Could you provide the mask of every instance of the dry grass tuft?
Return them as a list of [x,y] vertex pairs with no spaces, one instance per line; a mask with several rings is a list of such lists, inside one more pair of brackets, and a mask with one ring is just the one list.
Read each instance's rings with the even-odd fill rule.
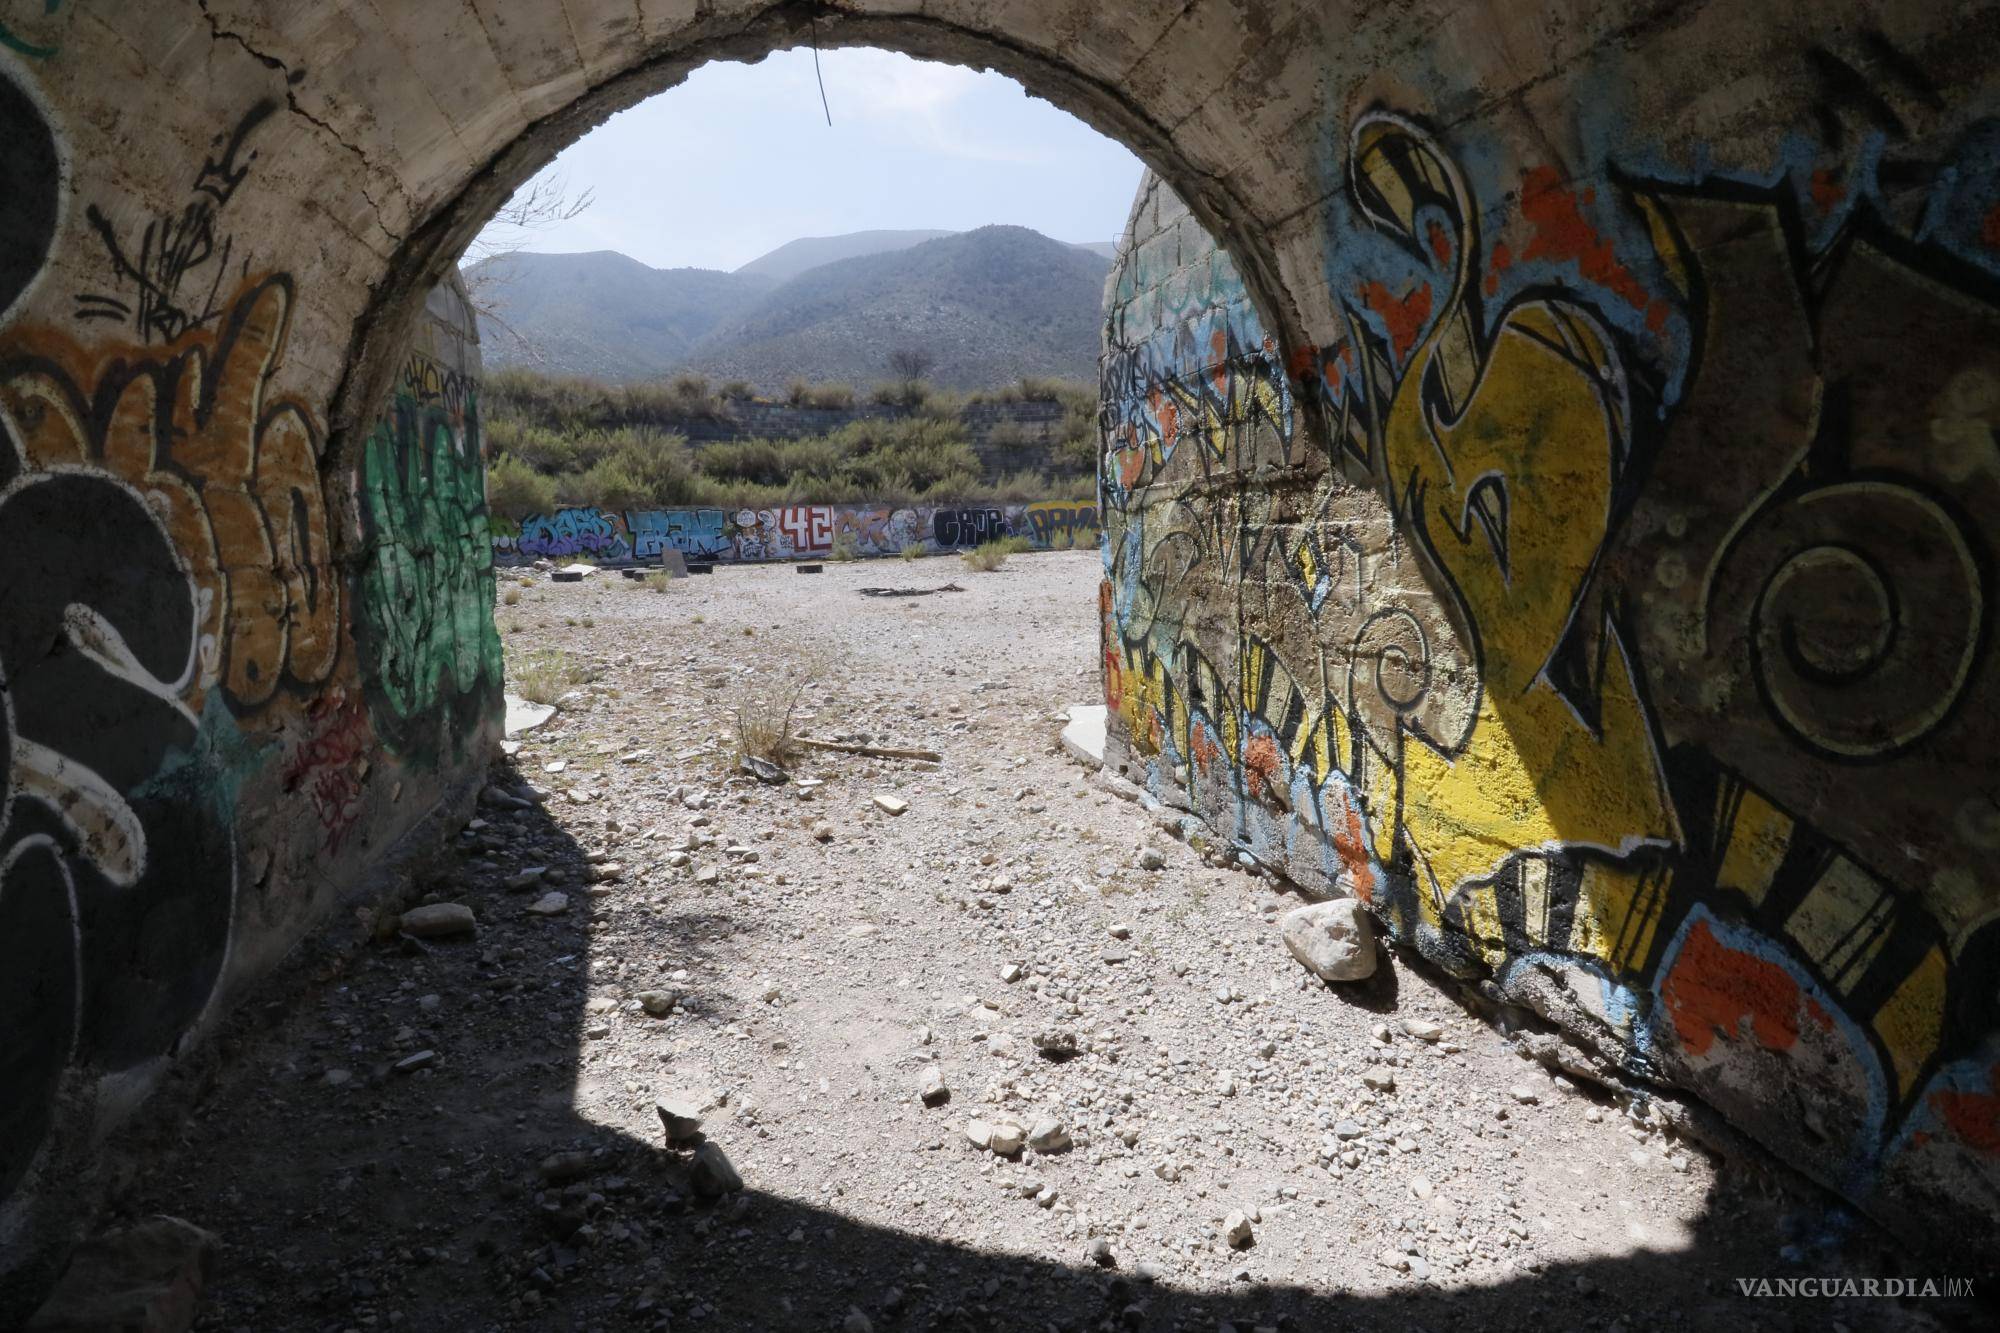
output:
[[544,649],[524,656],[510,669],[508,682],[514,693],[535,703],[554,704],[561,696],[585,683],[590,677],[583,665],[559,649]]
[[763,761],[786,769],[800,752],[795,740],[794,725],[800,702],[814,678],[808,671],[800,671],[794,676],[781,675],[748,685],[735,702],[733,709],[739,756]]

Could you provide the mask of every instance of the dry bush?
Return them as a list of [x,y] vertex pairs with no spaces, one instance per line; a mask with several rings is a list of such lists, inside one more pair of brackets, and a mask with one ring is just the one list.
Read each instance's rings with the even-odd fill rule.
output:
[[912,542],[903,546],[899,552],[900,558],[906,562],[918,560],[924,553],[924,545],[920,542]]
[[802,668],[789,672],[759,673],[743,689],[732,707],[739,756],[764,761],[786,769],[800,752],[795,740],[795,721],[800,702],[815,677],[809,669]]
[[646,576],[642,581],[645,588],[655,593],[666,593],[673,585],[673,576],[670,571],[662,570]]
[[862,557],[857,536],[852,530],[839,533],[830,547],[829,558],[834,561],[845,562],[856,561]]
[[508,606],[518,605],[522,597],[521,589],[516,586],[505,589],[502,599],[504,604]]
[[968,567],[979,572],[991,572],[1003,567],[1010,552],[1004,541],[991,541],[961,553],[961,558]]
[[585,683],[589,677],[585,667],[562,650],[550,648],[525,655],[514,664],[508,675],[508,683],[516,694],[535,703],[553,704],[563,695]]

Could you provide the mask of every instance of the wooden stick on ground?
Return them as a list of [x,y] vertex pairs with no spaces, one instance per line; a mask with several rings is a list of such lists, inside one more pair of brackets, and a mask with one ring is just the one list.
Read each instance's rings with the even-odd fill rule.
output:
[[871,757],[880,757],[938,763],[942,763],[942,755],[937,752],[919,749],[878,746],[847,742],[827,741],[794,736],[795,743],[812,748],[849,753]]

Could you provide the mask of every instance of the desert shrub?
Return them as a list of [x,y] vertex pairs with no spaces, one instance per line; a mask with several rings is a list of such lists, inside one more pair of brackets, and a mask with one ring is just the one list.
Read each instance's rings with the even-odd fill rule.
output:
[[673,576],[670,571],[662,570],[647,575],[641,582],[644,588],[654,593],[666,593],[674,584]]
[[720,397],[726,400],[750,400],[755,398],[755,388],[750,382],[740,379],[732,379],[723,383],[718,392]]
[[862,557],[857,536],[852,530],[844,530],[835,537],[829,552],[829,558],[835,561],[845,562],[856,561]]
[[855,394],[851,385],[839,382],[814,384],[801,378],[795,378],[788,383],[785,400],[790,406],[825,409],[847,408],[854,404]]
[[[739,755],[785,767],[795,758],[798,752],[794,729],[795,716],[801,699],[813,678],[808,671],[793,673],[765,673],[743,689],[736,699],[732,709]],[[745,627],[744,634],[752,635],[751,627]]]
[[878,405],[912,408],[923,407],[929,400],[932,393],[931,386],[919,377],[877,383],[870,396],[871,401]]
[[508,673],[508,683],[513,692],[528,700],[543,704],[554,704],[559,698],[587,681],[588,673],[582,665],[560,649],[548,648],[524,655],[513,664]]
[[522,599],[522,590],[517,586],[507,587],[502,595],[503,604],[510,607],[518,605]]
[[528,515],[545,512],[555,507],[557,489],[554,481],[512,455],[501,455],[489,466],[487,474],[487,502],[489,511],[515,523]]
[[924,545],[920,542],[913,542],[903,546],[899,552],[899,557],[906,562],[912,562],[922,557],[924,553]]
[[991,541],[961,553],[961,558],[968,567],[978,572],[991,572],[1003,567],[1010,552],[1004,541]]

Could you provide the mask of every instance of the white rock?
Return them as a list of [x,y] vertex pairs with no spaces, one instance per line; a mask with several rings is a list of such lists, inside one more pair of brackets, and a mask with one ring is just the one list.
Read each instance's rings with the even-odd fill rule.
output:
[[908,802],[898,797],[887,794],[878,794],[873,799],[874,804],[885,813],[894,816],[899,816],[908,809]]
[[990,1150],[993,1131],[993,1126],[984,1120],[974,1119],[967,1123],[965,1130],[966,1137],[973,1146],[982,1150]]
[[1010,1120],[1000,1120],[993,1125],[987,1146],[994,1154],[1011,1157],[1020,1153],[1026,1141],[1026,1131],[1018,1122]]
[[1254,1242],[1254,1233],[1250,1222],[1241,1210],[1233,1210],[1225,1217],[1223,1225],[1225,1239],[1232,1248],[1239,1249],[1247,1248]]
[[1407,1035],[1422,1041],[1435,1043],[1442,1036],[1443,1030],[1438,1024],[1421,1018],[1409,1017],[1401,1020],[1401,1027]]
[[1337,899],[1292,909],[1279,919],[1279,929],[1287,946],[1297,960],[1322,979],[1330,981],[1356,981],[1372,976],[1377,964],[1376,930],[1372,918],[1358,899]]
[[1516,1102],[1526,1105],[1536,1104],[1538,1100],[1538,1094],[1532,1089],[1525,1085],[1518,1084],[1509,1087],[1509,1094]]
[[700,1130],[702,1123],[702,1113],[712,1100],[707,1094],[693,1092],[671,1092],[656,1100],[656,1110],[669,1140],[680,1141],[693,1138]]
[[524,909],[529,913],[539,915],[554,915],[565,911],[570,903],[567,895],[558,891],[550,891]]
[[924,1071],[920,1086],[920,1098],[925,1105],[932,1106],[941,1104],[949,1099],[949,1091],[940,1067],[931,1063]]
[[1028,1136],[1028,1143],[1037,1153],[1052,1154],[1065,1151],[1072,1146],[1072,1137],[1059,1119],[1051,1116],[1043,1116],[1036,1121]]

